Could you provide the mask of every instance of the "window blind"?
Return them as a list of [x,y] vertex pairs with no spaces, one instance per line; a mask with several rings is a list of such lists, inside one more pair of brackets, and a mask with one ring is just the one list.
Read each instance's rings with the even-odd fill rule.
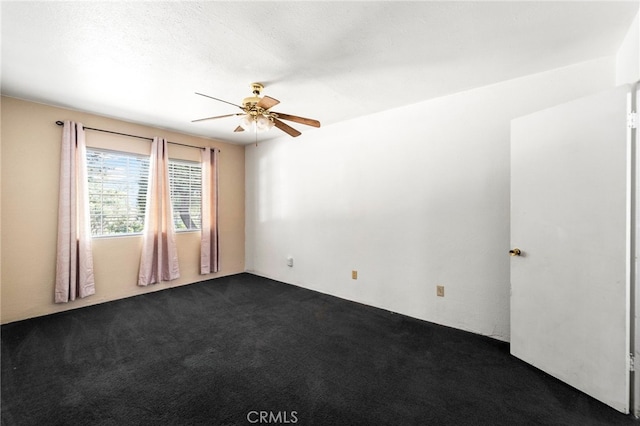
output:
[[[147,156],[129,153],[91,148],[87,148],[87,154],[90,214],[92,236],[110,236],[142,233],[144,227],[144,222],[148,184],[149,160]],[[169,167],[170,194],[172,202],[176,231],[198,230],[201,226],[201,166],[198,162],[170,159]]]
[[202,186],[201,177],[201,167],[200,163],[181,160],[170,160],[169,165],[170,190],[173,210],[174,212],[174,222],[176,231],[196,230],[201,228],[201,190]]
[[88,179],[91,228],[92,236],[100,236],[138,233],[143,231],[146,199],[148,183],[149,161],[148,157],[135,154],[87,148]]

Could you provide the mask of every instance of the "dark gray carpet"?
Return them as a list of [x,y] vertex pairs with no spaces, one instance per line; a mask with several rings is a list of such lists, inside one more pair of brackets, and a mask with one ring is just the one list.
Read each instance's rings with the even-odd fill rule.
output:
[[1,392],[2,425],[239,425],[262,424],[339,425],[614,425],[639,423],[510,356],[507,344],[492,339],[444,327],[247,274],[241,274],[2,326]]

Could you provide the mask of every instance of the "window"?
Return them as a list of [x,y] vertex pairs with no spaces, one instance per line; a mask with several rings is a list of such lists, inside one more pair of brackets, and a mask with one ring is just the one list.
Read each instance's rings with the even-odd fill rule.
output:
[[201,164],[196,162],[192,162],[180,160],[170,160],[169,165],[170,193],[173,209],[174,223],[176,231],[199,230],[201,223]]
[[[148,184],[149,162],[148,156],[115,151],[87,148],[87,157],[91,230],[92,236],[109,236],[141,233],[144,228],[145,213]],[[201,163],[170,159],[169,167],[170,194],[172,201],[175,227],[177,231],[199,230],[201,223]]]
[[92,236],[103,236],[138,233],[143,231],[148,178],[149,166],[149,158],[145,156],[127,153],[87,148],[87,162],[90,212],[91,232]]

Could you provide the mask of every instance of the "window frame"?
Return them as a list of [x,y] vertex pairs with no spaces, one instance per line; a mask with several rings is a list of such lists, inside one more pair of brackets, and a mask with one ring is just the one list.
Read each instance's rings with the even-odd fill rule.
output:
[[[91,235],[92,238],[113,238],[142,235],[144,227],[146,208],[146,198],[148,191],[149,164],[150,160],[148,155],[141,154],[118,150],[94,147],[86,147],[87,159],[87,173],[89,196],[89,208]],[[144,207],[141,212],[139,208],[137,214],[141,219],[142,230],[137,231],[94,234],[94,220],[95,216],[92,210],[92,186],[91,179],[93,176],[91,173],[91,164],[90,155],[94,153],[100,153],[119,157],[123,157],[128,159],[135,159],[139,161],[143,164],[143,173],[139,176],[141,180],[132,184],[139,186],[146,186],[143,198]],[[104,233],[104,189],[98,194],[102,197],[101,204],[101,220],[98,229]],[[140,193],[137,193],[138,203],[140,202]],[[127,193],[125,197],[132,197],[132,194]],[[130,180],[125,184],[130,184]],[[119,158],[118,162],[122,161]]]
[[[143,235],[146,215],[150,159],[149,155],[114,149],[87,146],[86,150],[87,156],[87,174],[89,193],[89,207],[91,238],[117,238]],[[143,163],[143,171],[145,168],[144,163],[146,163],[146,172],[138,178],[142,179],[136,183],[122,182],[126,185],[137,185],[139,190],[139,186],[146,186],[143,198],[144,206],[141,212],[138,205],[137,216],[141,216],[142,226],[141,231],[94,234],[94,228],[104,233],[104,205],[100,203],[100,224],[95,226],[96,215],[93,211],[92,196],[99,195],[104,201],[104,187],[99,194],[92,193],[91,179],[95,176],[91,172],[92,164],[90,158],[93,153],[103,154],[130,159],[135,159]],[[174,226],[176,233],[201,232],[201,220],[202,208],[201,201],[202,193],[201,162],[169,157],[169,188],[174,219]],[[190,170],[189,175],[194,167],[201,171],[197,179],[190,179],[190,183],[198,186],[199,196],[195,197],[190,193],[188,198],[189,210],[189,218],[196,227],[179,227],[180,220],[185,225],[184,220],[176,209],[177,201],[175,197],[175,176],[173,166],[188,166]],[[191,208],[197,205],[199,213],[192,216]],[[120,196],[130,198],[135,195],[128,193]],[[136,194],[139,204],[140,193]],[[122,159],[117,159],[117,164],[121,163]],[[129,215],[123,215],[128,220]],[[117,220],[121,220],[119,216]]]

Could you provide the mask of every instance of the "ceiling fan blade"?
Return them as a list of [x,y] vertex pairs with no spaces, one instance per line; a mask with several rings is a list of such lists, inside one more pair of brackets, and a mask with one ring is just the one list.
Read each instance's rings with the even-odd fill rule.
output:
[[198,122],[207,120],[211,120],[216,119],[228,117],[240,115],[243,115],[240,113],[236,113],[234,114],[230,114],[218,116],[211,117],[193,120],[191,121],[194,122]]
[[301,117],[282,113],[272,112],[277,115],[278,118],[303,124],[310,126],[316,127],[320,128],[320,122],[317,120]]
[[276,105],[280,103],[281,102],[277,100],[268,96],[264,96],[257,104],[256,106],[264,109],[267,110]]
[[243,132],[244,130],[245,129],[240,126],[239,126],[233,131],[236,132]]
[[243,110],[244,110],[242,106],[237,105],[227,101],[220,99],[207,95],[201,93],[195,92],[195,94],[202,96],[219,101],[225,103],[235,106]]
[[274,118],[274,125],[281,130],[293,137],[297,137],[302,133],[297,130],[291,127],[285,123],[281,121],[276,118]]

